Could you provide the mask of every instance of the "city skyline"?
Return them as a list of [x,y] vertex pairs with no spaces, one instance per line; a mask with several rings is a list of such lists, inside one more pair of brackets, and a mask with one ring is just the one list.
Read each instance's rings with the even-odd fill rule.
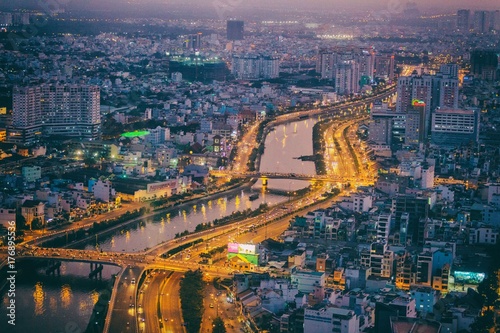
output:
[[500,331],[500,261],[495,259],[500,249],[500,7],[496,2],[376,0],[302,1],[182,0],[25,0],[0,3],[0,279],[0,332],[185,333],[392,333],[416,331],[430,333],[483,333]]

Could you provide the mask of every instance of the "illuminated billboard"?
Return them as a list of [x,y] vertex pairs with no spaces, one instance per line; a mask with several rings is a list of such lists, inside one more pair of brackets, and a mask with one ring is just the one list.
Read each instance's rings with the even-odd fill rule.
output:
[[425,102],[417,99],[413,99],[412,102],[412,106],[421,107],[425,107]]
[[256,246],[253,244],[239,244],[238,253],[241,254],[250,254],[255,255],[256,253]]
[[172,189],[176,188],[178,183],[177,179],[171,179],[173,180],[168,180],[163,182],[151,183],[147,185],[147,192],[150,193],[168,189],[168,188]]
[[458,283],[473,284],[477,284],[481,283],[484,279],[485,277],[485,273],[468,272],[462,271],[455,271],[454,273],[455,283],[460,282]]
[[[240,261],[254,265],[258,265],[259,263],[259,257],[258,255],[246,254],[228,253],[228,257],[227,255],[228,260],[233,261],[235,260]],[[237,257],[237,259],[234,258]]]
[[228,246],[228,253],[248,254],[253,255],[257,254],[256,248],[256,244],[247,244],[229,243]]
[[236,243],[229,243],[228,246],[228,253],[238,253],[238,244]]

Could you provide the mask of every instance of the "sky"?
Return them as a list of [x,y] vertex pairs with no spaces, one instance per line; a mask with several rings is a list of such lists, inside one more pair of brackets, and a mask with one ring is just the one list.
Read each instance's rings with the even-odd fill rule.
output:
[[[404,6],[408,0],[20,0],[12,1],[0,0],[0,8],[7,6],[14,6],[21,8],[24,6],[31,8],[40,6],[40,3],[61,4],[66,4],[72,7],[100,9],[108,9],[112,10],[114,6],[126,4],[137,5],[141,7],[155,5],[163,8],[180,4],[197,6],[197,8],[205,7],[212,8],[216,7],[236,9],[243,8],[276,8],[281,7],[289,9],[328,9],[337,8],[357,10],[364,10],[372,8],[382,10],[390,10]],[[448,12],[461,8],[474,9],[496,9],[500,10],[500,0],[415,0],[419,9],[422,11],[428,10],[433,8],[442,10],[446,8]]]

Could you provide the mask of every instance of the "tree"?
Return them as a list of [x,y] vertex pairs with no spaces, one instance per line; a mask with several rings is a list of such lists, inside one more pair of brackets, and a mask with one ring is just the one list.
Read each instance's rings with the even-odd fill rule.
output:
[[16,229],[18,230],[22,230],[27,228],[26,224],[26,220],[24,216],[20,213],[16,213]]
[[492,310],[488,310],[484,312],[478,317],[477,317],[473,324],[471,326],[471,331],[477,333],[490,333],[491,331],[494,327],[494,314]]
[[43,225],[42,221],[38,218],[34,218],[31,223],[32,227],[32,229],[40,229],[44,226]]
[[226,333],[226,328],[225,328],[223,320],[219,317],[216,317],[213,321],[213,328],[212,333]]

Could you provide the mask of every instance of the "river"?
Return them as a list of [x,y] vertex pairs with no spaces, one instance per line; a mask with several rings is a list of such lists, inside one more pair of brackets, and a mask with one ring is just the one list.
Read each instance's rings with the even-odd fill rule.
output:
[[89,279],[90,263],[62,262],[60,269],[60,275],[46,275],[47,261],[39,260],[23,260],[16,263],[17,273],[15,286],[16,326],[7,325],[7,307],[9,300],[4,289],[1,295],[0,322],[0,332],[15,332],[24,333],[28,332],[75,333],[83,333],[86,329],[97,301],[102,294],[109,293],[107,288],[111,285],[111,276],[119,272],[121,268],[105,264],[102,273],[102,280]]
[[[0,332],[33,332],[70,333],[84,332],[91,316],[95,303],[110,281],[111,274],[117,273],[119,269],[112,266],[105,266],[103,281],[92,280],[88,278],[89,264],[77,263],[62,263],[60,277],[46,276],[44,267],[38,261],[21,263],[16,284],[17,316],[17,324],[14,330],[10,327],[6,327],[6,302],[8,301],[5,288],[0,295],[3,304],[0,315],[3,319],[0,325]],[[104,251],[123,251],[132,252],[144,250],[162,242],[174,238],[176,234],[187,230],[192,232],[199,223],[210,223],[234,212],[257,208],[262,202],[272,205],[287,201],[289,197],[261,192],[261,182],[256,182],[253,191],[245,190],[233,195],[211,200],[201,200],[184,208],[176,209],[168,214],[163,213],[123,227],[104,236],[100,236],[78,247],[88,249],[98,247]],[[266,172],[289,173],[315,175],[314,162],[300,160],[295,158],[305,155],[312,155],[312,128],[317,120],[307,119],[284,125],[280,125],[270,132],[265,141],[265,152],[261,159],[260,170]],[[270,179],[268,188],[284,191],[293,191],[309,186],[309,181],[281,179]],[[256,190],[260,193],[259,198],[254,201],[249,198]]]

